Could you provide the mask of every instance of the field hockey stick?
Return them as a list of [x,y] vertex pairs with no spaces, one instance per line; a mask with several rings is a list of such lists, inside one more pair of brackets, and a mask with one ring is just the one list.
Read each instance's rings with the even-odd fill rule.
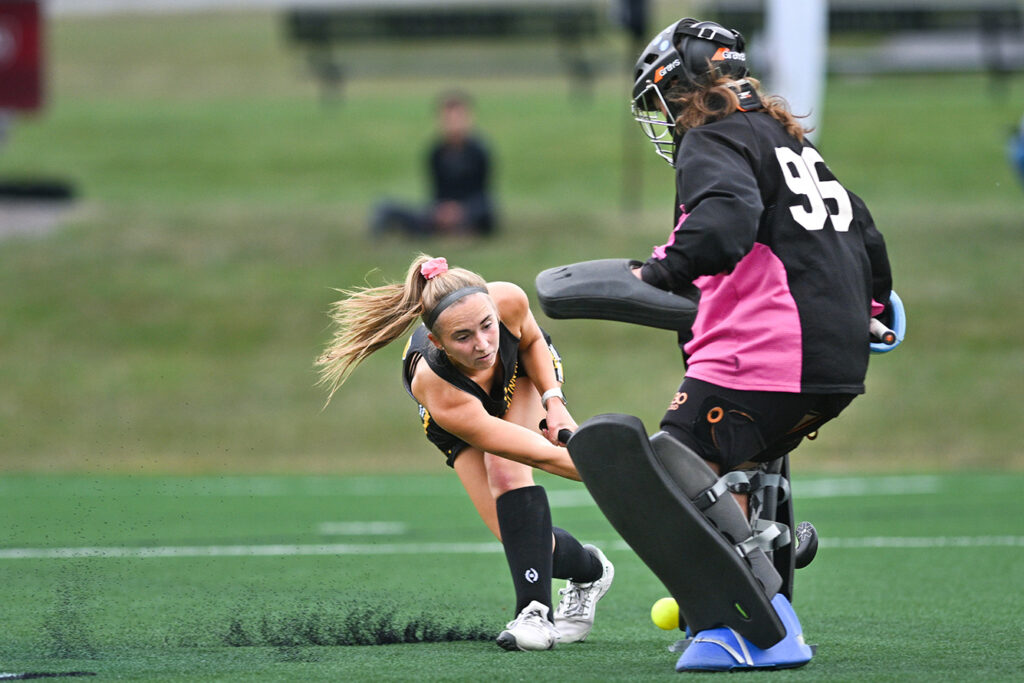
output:
[[818,548],[818,535],[814,526],[810,522],[805,521],[798,523],[795,533],[797,544],[794,559],[795,568],[800,569],[809,565],[814,558]]
[[[557,438],[560,444],[565,445],[573,434],[573,432],[566,428],[562,428],[558,433]],[[539,426],[540,430],[547,430],[546,418],[540,421]]]
[[875,353],[886,353],[898,347],[903,341],[906,331],[906,315],[902,300],[893,290],[890,294],[890,304],[892,325],[891,329],[882,323],[876,318],[872,318],[869,323],[870,339],[870,352]]
[[869,326],[869,331],[873,342],[879,342],[887,345],[891,345],[896,341],[897,337],[895,332],[886,326],[876,318],[871,318]]

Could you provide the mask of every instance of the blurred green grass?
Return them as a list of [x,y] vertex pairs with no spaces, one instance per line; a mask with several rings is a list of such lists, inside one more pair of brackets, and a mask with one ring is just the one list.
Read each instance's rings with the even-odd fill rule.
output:
[[[51,25],[50,106],[40,115],[18,121],[0,155],[0,177],[52,175],[73,179],[82,197],[55,234],[5,239],[0,245],[0,466],[6,471],[313,471],[437,470],[441,457],[425,443],[398,375],[399,343],[368,360],[323,412],[324,393],[314,386],[313,359],[327,338],[325,311],[337,288],[400,278],[419,249],[532,290],[536,272],[559,263],[611,256],[644,258],[671,226],[672,173],[648,149],[629,119],[626,77],[610,73],[599,79],[589,100],[572,94],[553,60],[552,75],[466,75],[457,54],[414,45],[353,55],[356,77],[336,103],[324,104],[298,53],[286,47],[274,14],[63,19]],[[1024,109],[1024,84],[1010,78],[996,90],[983,76],[963,75],[830,81],[819,145],[844,184],[866,199],[889,243],[897,290],[909,307],[909,339],[896,353],[873,358],[867,394],[795,456],[796,468],[837,470],[1024,467],[1019,408],[1024,400],[1024,302],[1021,298],[1024,196],[1004,157],[1005,134]],[[479,122],[496,150],[504,232],[494,241],[372,242],[366,239],[366,216],[374,200],[383,196],[422,199],[421,153],[432,132],[432,98],[454,84],[470,90],[477,100]],[[577,420],[606,411],[635,413],[653,429],[683,372],[671,336],[659,331],[583,321],[552,321],[540,316],[566,360],[569,398]],[[623,134],[641,155],[642,198],[628,210],[622,203]],[[504,48],[489,57],[498,66],[518,48]]]

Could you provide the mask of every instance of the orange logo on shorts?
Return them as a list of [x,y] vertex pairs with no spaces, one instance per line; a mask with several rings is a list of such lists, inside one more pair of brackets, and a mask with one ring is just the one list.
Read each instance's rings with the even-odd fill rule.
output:
[[669,405],[668,410],[676,410],[687,401],[688,397],[687,392],[677,392]]

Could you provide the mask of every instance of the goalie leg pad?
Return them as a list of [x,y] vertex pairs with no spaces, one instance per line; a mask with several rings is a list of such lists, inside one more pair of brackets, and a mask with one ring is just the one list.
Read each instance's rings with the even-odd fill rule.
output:
[[[597,416],[585,422],[568,442],[568,450],[590,494],[616,530],[660,580],[679,604],[681,615],[692,633],[723,626],[732,628],[763,650],[771,647],[784,638],[786,630],[770,600],[781,584],[781,578],[758,548],[741,557],[730,535],[742,540],[750,536],[750,526],[736,502],[727,494],[718,500],[714,526],[691,500],[718,479],[698,456],[667,434],[650,441],[640,420],[632,416],[611,414]],[[716,528],[717,523],[727,528],[724,532]],[[759,553],[762,559],[748,560]]]
[[699,293],[695,287],[690,297],[680,296],[658,288],[638,279],[631,270],[640,263],[624,259],[602,259],[576,263],[545,270],[538,275],[535,282],[539,301],[545,313],[555,319],[587,318],[624,322],[677,331],[689,330],[696,316]]
[[[704,516],[734,547],[745,543],[752,535],[751,525],[735,500],[723,486],[720,493],[716,484],[720,480],[702,458],[666,432],[658,432],[650,438],[654,456],[663,470],[691,501],[695,501]],[[783,583],[782,579],[763,550],[758,547],[744,548],[744,555],[753,573],[769,597],[778,592]]]

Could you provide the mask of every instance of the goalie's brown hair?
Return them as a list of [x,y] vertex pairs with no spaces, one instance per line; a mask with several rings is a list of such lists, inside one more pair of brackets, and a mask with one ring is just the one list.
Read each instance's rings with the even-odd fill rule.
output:
[[[734,85],[736,80],[723,76],[710,82],[702,88],[686,91],[681,88],[671,87],[665,96],[679,114],[675,121],[677,135],[681,135],[693,128],[720,120],[733,113],[740,110],[740,102]],[[748,81],[761,98],[762,106],[760,110],[769,115],[783,125],[789,135],[802,142],[805,135],[812,130],[802,126],[797,117],[791,112],[787,103],[782,97],[775,95],[766,95],[761,92],[760,82],[756,78],[746,77]]]

